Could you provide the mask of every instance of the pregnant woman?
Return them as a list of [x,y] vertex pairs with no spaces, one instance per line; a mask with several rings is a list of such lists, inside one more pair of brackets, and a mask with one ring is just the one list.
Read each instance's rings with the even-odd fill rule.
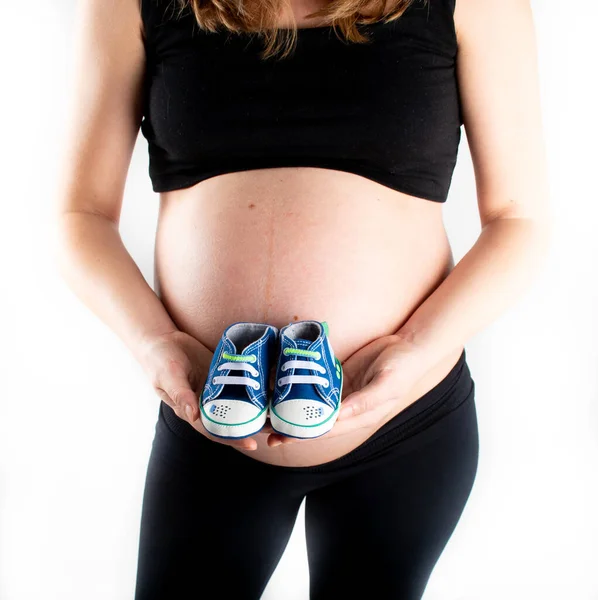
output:
[[[352,598],[418,599],[459,519],[474,483],[478,460],[478,436],[473,383],[463,345],[515,302],[541,266],[551,237],[533,22],[528,0],[372,0],[297,1],[269,0],[86,0],[81,3],[77,33],[77,76],[57,209],[57,265],[71,288],[124,342],[142,366],[161,401],[144,489],[135,600],[179,600],[203,597],[259,600],[284,550],[304,498],[311,599]],[[269,423],[258,433],[240,440],[215,438],[202,425],[198,402],[216,346],[225,328],[236,322],[268,323],[278,328],[302,320],[327,321],[330,341],[345,373],[341,412],[331,431],[317,438],[300,440],[276,433]],[[161,201],[155,247],[155,290],[149,286],[120,239],[119,218],[132,151],[140,131],[148,143],[150,180]],[[475,243],[455,266],[442,216],[456,160],[463,125],[472,157],[481,230]]]

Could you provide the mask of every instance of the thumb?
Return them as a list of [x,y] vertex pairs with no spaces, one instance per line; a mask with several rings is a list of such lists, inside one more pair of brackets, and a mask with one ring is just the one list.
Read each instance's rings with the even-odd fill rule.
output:
[[390,373],[387,371],[379,371],[372,379],[369,383],[358,391],[350,394],[341,404],[341,409],[337,420],[342,420],[354,416],[360,415],[376,408],[388,400],[390,396],[388,392],[387,380]]
[[191,422],[195,421],[197,417],[198,403],[197,394],[192,388],[187,375],[181,366],[171,363],[168,373],[164,375],[160,386],[170,399],[179,412],[181,417],[185,418]]

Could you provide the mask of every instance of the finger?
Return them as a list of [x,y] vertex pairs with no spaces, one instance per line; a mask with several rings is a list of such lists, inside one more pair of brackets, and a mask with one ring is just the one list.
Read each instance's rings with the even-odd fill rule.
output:
[[162,401],[176,412],[177,408],[173,401],[170,398],[166,392],[160,388],[155,388],[155,390],[161,401]]
[[192,423],[199,417],[199,411],[196,393],[191,388],[173,387],[169,393],[170,398],[171,398],[176,408],[175,409],[179,417]]
[[191,423],[199,417],[198,399],[196,393],[192,388],[186,375],[181,367],[171,366],[167,375],[162,378],[160,387],[168,396],[176,407],[178,415]]
[[339,415],[337,420],[342,421],[349,418],[361,415],[376,408],[389,399],[388,386],[388,378],[391,372],[385,371],[381,371],[372,379],[370,383],[357,392],[349,395],[342,401]]
[[268,446],[273,447],[283,444],[287,444],[291,442],[296,439],[279,433],[273,432],[268,436],[267,441]]
[[240,449],[247,450],[257,450],[257,443],[255,439],[251,438],[244,438],[244,439],[225,442],[222,440],[220,440],[221,443],[225,443],[226,445],[230,445]]
[[308,441],[312,438],[297,438],[280,434],[272,433],[268,438],[267,442],[270,447],[274,447],[283,444],[298,443]]
[[256,450],[257,448],[257,442],[255,439],[251,438],[247,438],[238,442],[239,447],[246,450]]
[[270,447],[275,447],[282,444],[283,443],[282,436],[274,433],[270,435],[269,435],[267,439],[267,445]]

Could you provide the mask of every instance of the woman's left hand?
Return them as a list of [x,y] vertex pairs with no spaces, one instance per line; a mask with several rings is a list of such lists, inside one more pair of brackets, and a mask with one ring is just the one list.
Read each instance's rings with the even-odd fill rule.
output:
[[[430,367],[419,355],[415,346],[397,335],[388,335],[376,339],[359,349],[342,363],[344,381],[340,413],[334,426],[330,431],[316,439],[330,438],[346,434],[381,422],[390,415],[398,413],[407,406],[405,399],[407,394]],[[310,441],[272,433],[268,438],[268,446],[299,442]]]

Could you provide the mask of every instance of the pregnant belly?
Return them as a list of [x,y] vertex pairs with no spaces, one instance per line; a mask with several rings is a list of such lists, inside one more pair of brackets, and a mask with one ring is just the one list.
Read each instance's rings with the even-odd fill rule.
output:
[[[292,321],[314,319],[328,322],[333,349],[341,362],[375,338],[394,333],[449,272],[453,262],[438,203],[410,197],[353,174],[324,169],[304,168],[263,169],[216,176],[193,187],[162,194],[155,247],[155,290],[178,327],[195,337],[213,352],[225,327],[234,321],[266,322],[280,328]],[[321,464],[347,453],[368,438],[382,422],[370,430],[328,439],[324,438],[271,448],[266,445],[267,434],[257,434],[258,449],[246,454],[267,463],[292,466]],[[430,371],[412,392],[414,401],[439,382],[457,361],[460,350]]]

